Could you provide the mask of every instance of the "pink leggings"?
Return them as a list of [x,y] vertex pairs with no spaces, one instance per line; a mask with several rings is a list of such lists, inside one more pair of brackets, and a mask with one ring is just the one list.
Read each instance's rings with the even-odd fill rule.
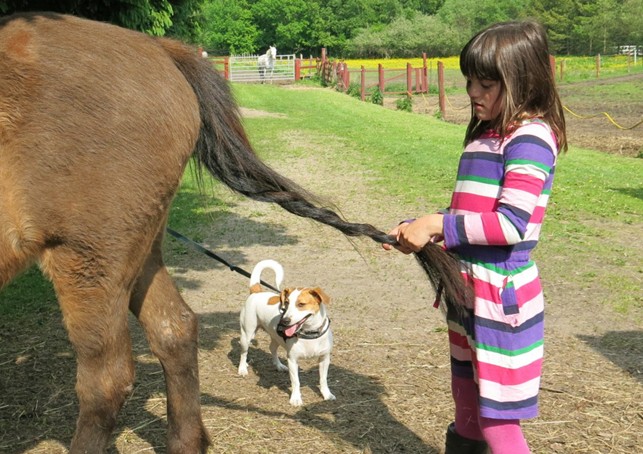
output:
[[505,420],[486,418],[479,415],[478,396],[477,386],[473,379],[468,379],[452,376],[452,391],[456,409],[455,416],[455,430],[460,436],[475,440],[485,440],[493,454],[529,454],[530,451],[522,433],[519,420]]

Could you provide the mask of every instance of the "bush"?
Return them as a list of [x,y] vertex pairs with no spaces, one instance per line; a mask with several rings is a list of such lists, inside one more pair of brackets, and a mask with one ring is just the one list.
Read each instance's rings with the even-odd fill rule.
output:
[[346,92],[349,95],[356,98],[361,99],[361,85],[355,82],[351,83],[350,83],[348,88]]
[[370,96],[370,100],[373,104],[382,105],[383,105],[384,98],[382,93],[379,88],[380,87],[376,87],[373,91]]
[[402,97],[397,99],[396,102],[396,109],[399,110],[403,111],[412,112],[413,110],[412,101],[412,97],[408,96],[404,96]]

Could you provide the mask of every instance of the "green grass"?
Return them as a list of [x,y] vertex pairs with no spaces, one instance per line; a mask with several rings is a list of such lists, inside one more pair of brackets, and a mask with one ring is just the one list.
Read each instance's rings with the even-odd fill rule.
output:
[[639,105],[643,97],[643,79],[638,79],[629,81],[622,81],[616,84],[607,83],[583,85],[563,85],[560,87],[561,93],[567,103],[575,103],[582,102],[587,105],[595,102],[601,105],[605,99],[611,99],[620,100],[624,103],[634,104],[638,99]]
[[[234,95],[242,106],[285,115],[280,117],[247,118],[244,122],[248,133],[260,156],[272,161],[303,153],[324,153],[325,159],[349,162],[351,167],[369,170],[372,198],[385,193],[411,209],[438,209],[448,204],[462,147],[464,127],[443,122],[431,117],[386,109],[331,90],[288,89],[267,85],[234,85]],[[625,312],[641,309],[640,281],[643,271],[639,257],[630,255],[629,244],[640,241],[640,231],[634,238],[626,235],[641,225],[643,210],[643,160],[604,154],[590,150],[572,149],[559,160],[554,190],[538,254],[545,275],[563,273],[568,281],[609,291],[612,297],[605,303],[614,310]],[[31,269],[17,279],[0,293],[0,315],[6,322],[32,317],[48,317],[55,310],[53,290],[36,269]],[[198,241],[202,239],[200,233],[227,209],[227,205],[212,195],[206,184],[205,192],[200,191],[191,172],[187,172],[171,212],[170,225]],[[302,143],[294,150],[283,138],[291,132],[296,132],[299,137],[323,137],[343,144],[336,153],[332,146],[318,146]],[[637,98],[628,98],[627,102],[642,102],[640,92]]]
[[[574,82],[591,79],[597,78],[597,59],[595,56],[587,57],[574,56],[570,57],[565,57],[561,56],[556,58],[556,76],[558,81],[565,82]],[[606,55],[600,57],[600,64],[598,74],[599,79],[606,78],[630,74],[643,72],[643,59],[638,58],[635,65],[632,56],[618,55]],[[563,68],[563,79],[560,81],[560,75],[561,63]]]
[[56,300],[52,285],[44,278],[36,267],[31,267],[4,288],[0,294],[0,327],[3,322],[11,323],[13,321],[21,322],[25,320],[30,319],[38,324],[40,320],[53,316],[58,312]]

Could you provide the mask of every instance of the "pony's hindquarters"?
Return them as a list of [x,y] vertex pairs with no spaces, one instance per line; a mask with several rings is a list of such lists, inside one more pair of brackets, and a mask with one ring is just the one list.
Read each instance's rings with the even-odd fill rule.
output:
[[[134,375],[126,317],[133,287],[144,293],[139,275],[163,229],[169,207],[198,136],[200,126],[199,107],[192,89],[160,44],[145,35],[109,25],[66,16],[35,14],[5,18],[0,23],[0,192],[0,283],[35,259],[54,284],[78,363],[77,386],[80,412],[71,452],[103,452],[106,447],[119,410],[132,386]],[[166,336],[189,346],[182,367],[165,367],[169,402],[176,405],[168,411],[169,452],[203,452],[207,438],[199,413],[196,355],[196,330],[173,324],[160,333],[161,324],[144,323],[149,340],[157,343]],[[167,301],[179,292],[162,295],[153,290],[156,309],[168,318],[185,319],[187,308]],[[166,276],[165,269],[158,269],[158,275]],[[151,345],[156,352],[168,350]],[[185,396],[174,396],[180,388]]]

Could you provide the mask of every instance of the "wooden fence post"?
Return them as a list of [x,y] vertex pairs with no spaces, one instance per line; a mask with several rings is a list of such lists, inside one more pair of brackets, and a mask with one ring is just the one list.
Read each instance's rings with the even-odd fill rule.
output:
[[362,64],[361,68],[360,79],[361,90],[361,100],[365,102],[366,96],[366,75],[365,68]]
[[446,98],[444,82],[444,65],[442,61],[438,61],[438,80],[439,102],[439,108],[441,117],[443,120],[446,119]]
[[230,72],[229,61],[229,57],[226,56],[224,59],[224,78],[227,80],[231,79],[230,78]]
[[301,59],[296,58],[295,61],[295,80],[297,81],[301,79]]
[[596,59],[596,78],[599,78],[600,76],[600,54],[597,54]]
[[559,80],[562,82],[564,79],[564,65],[565,61],[563,60],[561,60],[560,63],[560,73]]
[[555,57],[552,55],[549,56],[550,63],[550,67],[552,74],[553,79],[555,80],[556,74],[556,66]]
[[411,97],[413,92],[412,79],[412,68],[411,64],[407,62],[406,71],[407,94],[407,96]]
[[347,92],[349,88],[350,82],[350,73],[349,71],[346,62],[342,64],[343,71],[343,75],[344,91]]
[[334,60],[330,66],[331,68],[330,75],[328,81],[329,84],[332,84],[333,82],[338,80],[337,77],[337,62],[335,61]]
[[378,64],[378,86],[380,91],[382,95],[384,95],[385,89],[385,85],[384,70],[382,64]]
[[426,53],[423,53],[423,58],[422,79],[422,93],[427,93],[427,95],[429,91],[427,69],[427,58]]

